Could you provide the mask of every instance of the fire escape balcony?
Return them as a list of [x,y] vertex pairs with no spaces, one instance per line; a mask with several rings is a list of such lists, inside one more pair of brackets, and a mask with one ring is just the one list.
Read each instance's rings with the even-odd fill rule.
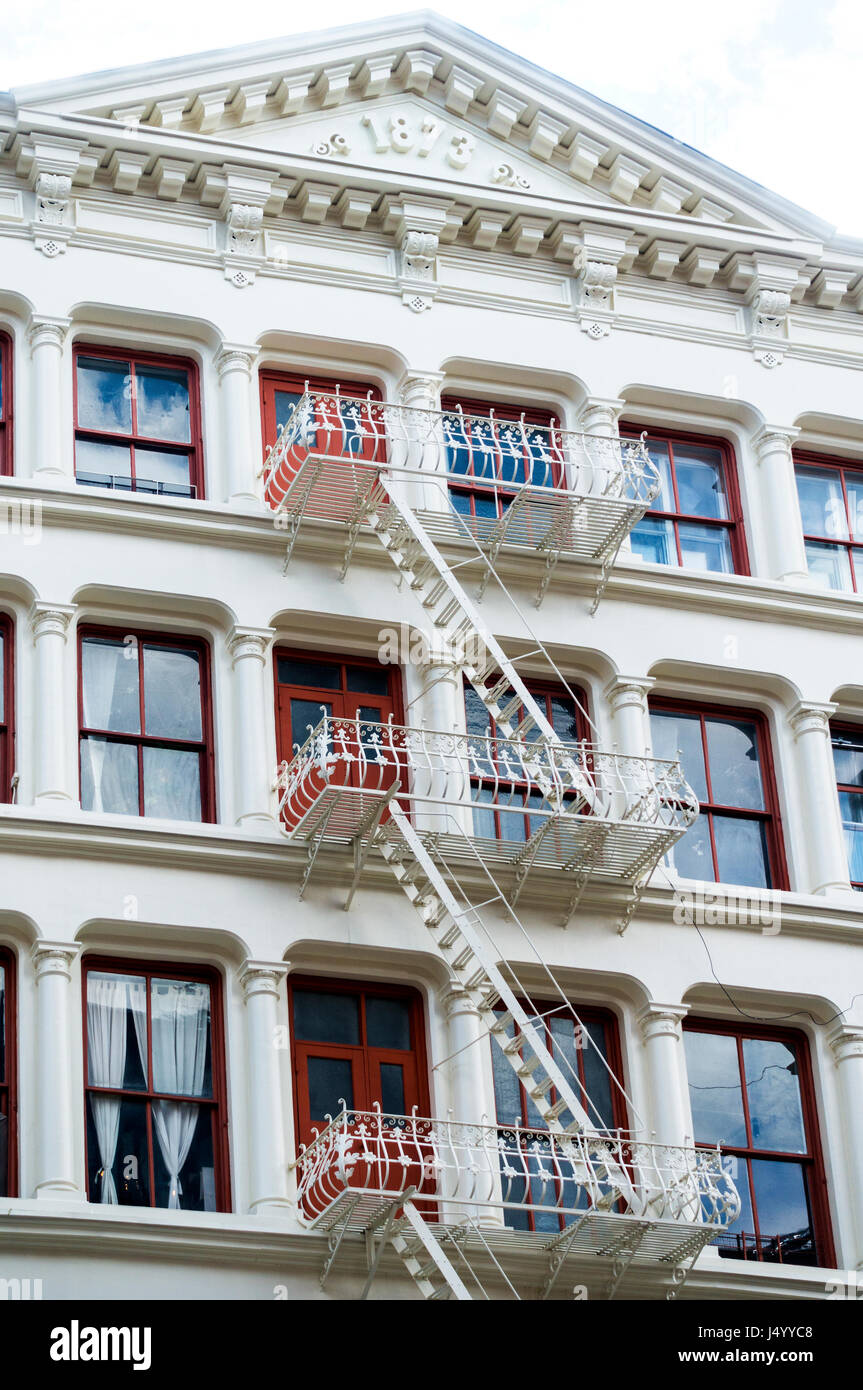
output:
[[605,751],[588,742],[568,743],[447,733],[389,723],[380,724],[325,714],[292,759],[282,764],[277,777],[280,816],[290,838],[308,842],[313,855],[322,842],[370,846],[386,829],[388,806],[393,801],[405,812],[434,857],[457,868],[480,859],[488,868],[511,867],[510,903],[514,903],[531,868],[558,868],[564,892],[593,875],[634,882],[650,872],[695,819],[699,805],[677,762]]
[[[323,519],[347,525],[351,537],[347,565],[360,524],[386,505],[389,490],[402,485],[415,514],[434,542],[465,541],[492,565],[502,545],[537,551],[551,571],[561,555],[600,565],[602,587],[621,543],[660,491],[660,475],[643,441],[592,435],[490,416],[472,416],[458,410],[434,411],[363,398],[307,390],[298,402],[267,459],[263,469],[265,498],[289,536],[289,555],[303,518]],[[548,579],[540,587],[540,602]]]
[[303,1148],[294,1163],[299,1219],[309,1227],[330,1232],[374,1232],[395,1217],[397,1230],[401,1198],[414,1206],[439,1244],[453,1236],[475,1254],[485,1249],[500,1269],[508,1250],[547,1252],[554,1257],[549,1267],[556,1280],[562,1259],[610,1258],[615,1282],[633,1259],[678,1269],[737,1220],[741,1199],[717,1149],[664,1145],[619,1132],[569,1134],[410,1116],[389,1116],[377,1109],[366,1112],[345,1109]]

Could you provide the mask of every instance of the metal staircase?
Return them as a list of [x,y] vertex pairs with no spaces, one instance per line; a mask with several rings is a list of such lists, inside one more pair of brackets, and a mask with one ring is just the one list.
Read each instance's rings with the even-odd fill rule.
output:
[[[548,978],[554,980],[515,913],[515,903],[532,865],[556,865],[569,890],[570,912],[591,872],[629,883],[631,915],[641,883],[697,815],[697,803],[676,763],[620,755],[562,740],[430,533],[466,544],[481,598],[491,578],[500,585],[534,640],[526,659],[542,658],[563,679],[498,575],[495,561],[504,542],[546,555],[540,602],[562,553],[609,564],[627,528],[644,513],[653,486],[644,449],[619,442],[530,438],[523,422],[510,435],[429,412],[306,392],[265,465],[266,495],[288,537],[286,568],[305,520],[337,522],[347,530],[343,577],[363,527],[377,538],[423,611],[423,625],[434,629],[496,724],[494,739],[325,717],[279,774],[280,811],[289,834],[309,846],[302,893],[324,842],[353,846],[354,874],[345,905],[349,905],[371,854],[384,860],[428,930],[428,939],[465,991],[547,1128],[532,1143],[542,1171],[547,1157],[558,1175],[548,1192],[569,1234],[548,1246],[555,1279],[565,1253],[587,1251],[627,1265],[641,1247],[676,1266],[697,1253],[734,1214],[736,1194],[694,1150],[676,1150],[661,1159],[593,1123],[578,1075],[553,1054],[542,1019],[523,1006],[515,969],[502,960],[483,910],[499,910],[520,928]],[[483,1170],[489,1182],[483,1203],[505,1209],[513,1205],[502,1185],[497,1129],[460,1148],[448,1126],[445,1159],[436,1120],[404,1150],[410,1118],[354,1117],[345,1112],[297,1160],[304,1217],[331,1233],[331,1260],[346,1229],[382,1230],[369,1281],[388,1239],[425,1299],[473,1297],[453,1266],[471,1243],[517,1295],[476,1219],[473,1187],[464,1202],[464,1176]],[[508,849],[516,883],[506,893],[496,879],[496,864],[507,862],[504,849],[470,832],[490,780],[493,800],[530,808],[530,833]],[[496,502],[499,520],[487,526],[458,514],[449,490],[478,471]],[[443,1193],[442,1178],[454,1166],[456,1206],[438,1202],[421,1214],[413,1191]],[[482,886],[480,902],[470,901],[452,864],[468,864]],[[522,1202],[533,1200],[535,1168],[524,1175]],[[509,1170],[527,1143],[519,1132]]]

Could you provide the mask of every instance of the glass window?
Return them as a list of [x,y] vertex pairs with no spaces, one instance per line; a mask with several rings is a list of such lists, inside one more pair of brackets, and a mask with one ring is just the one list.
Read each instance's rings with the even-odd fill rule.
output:
[[213,1211],[227,1209],[224,1151],[223,1078],[217,1059],[222,1057],[217,980],[202,974],[156,971],[122,962],[85,964],[86,1094],[86,1129],[88,1196],[91,1202]]
[[119,490],[153,493],[179,497],[202,496],[196,372],[192,365],[169,359],[162,361],[114,354],[95,349],[80,349],[75,360],[75,402],[76,476],[79,483]]
[[[646,561],[705,572],[724,573],[747,573],[742,521],[737,498],[733,456],[729,446],[723,442],[698,442],[675,435],[663,435],[650,431],[646,442],[648,451],[660,474],[661,490],[648,512],[631,532],[632,551]],[[641,433],[634,425],[625,429],[627,437]]]
[[137,815],[197,822],[212,819],[212,794],[209,764],[209,738],[204,709],[205,648],[200,644],[128,634],[117,636],[84,632],[81,639],[81,721],[80,754],[82,808],[112,814]]
[[13,471],[12,444],[12,411],[13,401],[12,378],[12,341],[6,334],[0,333],[0,475],[11,475]]
[[551,412],[472,400],[443,398],[441,425],[446,448],[446,464],[450,477],[450,501],[457,513],[480,524],[473,529],[483,533],[505,512],[516,490],[527,482],[539,487],[556,487],[562,479],[562,457],[558,422]]
[[377,724],[388,722],[396,713],[398,671],[395,666],[352,661],[337,657],[320,657],[314,654],[277,652],[275,656],[277,721],[277,746],[280,760],[291,761],[297,745],[301,747],[326,714],[336,719],[361,719]]
[[12,781],[15,769],[14,762],[13,714],[14,694],[12,673],[13,655],[13,632],[12,623],[0,613],[0,802],[6,802],[12,799]]
[[834,726],[832,733],[833,758],[839,795],[840,811],[848,858],[850,879],[854,887],[863,892],[863,730],[838,727]]
[[11,953],[0,947],[0,1197],[16,1195],[17,1148],[15,1079],[16,1049],[14,1002],[14,962]]
[[856,593],[860,587],[858,571],[863,560],[860,549],[863,544],[863,467],[846,466],[841,463],[795,454],[795,473],[809,573],[825,588]]
[[671,760],[680,754],[683,771],[699,800],[701,815],[669,854],[669,862],[683,877],[760,888],[781,887],[782,864],[779,846],[778,814],[771,808],[775,806],[775,789],[764,761],[767,733],[757,716],[739,717],[685,707],[665,707],[658,701],[651,704],[651,727],[654,756]]
[[814,1106],[805,1041],[797,1036],[760,1033],[688,1022],[683,1033],[696,1144],[720,1144],[742,1198],[742,1209],[734,1225],[714,1241],[723,1257],[803,1265],[828,1264],[826,1217],[818,1197],[822,1184],[820,1161],[813,1144]]

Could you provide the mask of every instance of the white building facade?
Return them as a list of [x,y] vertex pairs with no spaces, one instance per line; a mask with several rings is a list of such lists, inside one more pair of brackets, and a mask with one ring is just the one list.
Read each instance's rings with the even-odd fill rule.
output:
[[863,629],[862,242],[450,22],[424,14],[17,90],[0,107],[2,637],[0,1279],[42,1281],[43,1297],[220,1298],[620,1297],[823,1298],[863,1267],[863,693],[852,642]]

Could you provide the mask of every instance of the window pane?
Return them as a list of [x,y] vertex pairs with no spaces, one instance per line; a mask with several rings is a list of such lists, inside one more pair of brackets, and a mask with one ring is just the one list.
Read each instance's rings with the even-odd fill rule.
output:
[[383,666],[379,668],[348,665],[346,669],[346,687],[348,691],[366,693],[387,697],[389,693],[389,680],[387,671]]
[[847,506],[850,528],[853,538],[858,540],[863,539],[863,474],[846,471],[845,476],[845,483],[847,498]]
[[752,1160],[752,1180],[760,1230],[762,1258],[767,1262],[780,1261],[790,1264],[813,1265],[817,1262],[803,1166],[799,1164],[765,1160]]
[[201,755],[194,751],[145,746],[143,750],[144,816],[193,821],[201,821]]
[[382,1063],[380,1067],[380,1079],[381,1091],[380,1102],[383,1113],[393,1115],[401,1115],[405,1113],[405,1100],[404,1073],[402,1064]]
[[848,539],[846,511],[839,472],[834,469],[821,469],[799,466],[795,469],[803,530],[803,534],[841,539]]
[[817,542],[807,541],[805,547],[809,574],[815,578],[821,587],[839,591],[853,592],[853,584],[848,553],[844,547]]
[[716,881],[709,835],[708,815],[702,814],[668,853],[667,862],[681,877],[706,881]]
[[680,752],[682,768],[685,776],[700,801],[707,801],[707,785],[705,772],[700,720],[698,716],[675,711],[651,711],[650,717],[653,752],[656,758],[674,760]]
[[467,686],[464,693],[465,697],[466,727],[468,735],[476,737],[488,737],[490,730],[491,718],[477,691],[473,687]]
[[198,653],[187,649],[168,648],[144,643],[144,678],[145,728],[146,735],[196,741],[202,739],[200,658]]
[[0,631],[0,723],[5,722],[5,637],[2,631]]
[[[493,1041],[491,1046],[493,1067],[496,1113],[497,1123],[518,1128],[522,1125],[522,1091],[516,1074],[497,1043]],[[507,1040],[514,1038],[514,1026],[511,1022],[506,1029]]]
[[713,822],[720,882],[759,888],[771,886],[768,864],[765,825],[760,821],[714,813]]
[[601,1117],[601,1122],[608,1128],[614,1128],[614,1116],[611,1078],[607,1069],[603,1064],[603,1057],[607,1062],[606,1031],[602,1023],[588,1022],[582,1025],[585,1033],[590,1037],[590,1042],[586,1041],[582,1053],[586,1088],[592,1102]]
[[85,727],[127,733],[140,733],[138,645],[134,638],[128,642],[104,638],[88,638],[83,641],[81,650],[83,719]]
[[150,1204],[148,1151],[145,1102],[88,1093],[87,1101],[87,1143],[88,1197],[90,1202],[114,1205],[146,1206]]
[[832,742],[836,781],[841,784],[863,787],[863,736],[844,732],[833,733]]
[[150,985],[153,1080],[153,1090],[171,1095],[208,1096],[212,1094],[211,1027],[210,989],[208,984],[198,981],[184,981],[153,978]]
[[113,814],[139,815],[139,805],[137,749],[132,745],[89,736],[81,740],[81,789],[82,809]]
[[6,977],[5,968],[0,963],[0,1082],[6,1082]]
[[103,431],[130,433],[132,428],[130,363],[126,362],[92,358],[79,357],[77,361],[77,418],[79,427]]
[[176,495],[190,495],[190,479],[189,456],[185,454],[135,447],[135,487],[137,491],[166,492]]
[[785,1042],[761,1039],[744,1039],[743,1044],[744,1064],[753,1148],[805,1154],[806,1148],[797,1059],[794,1049]]
[[851,880],[855,882],[863,882],[863,794],[857,793],[839,792],[839,798],[841,815]]
[[[575,742],[578,738],[578,731],[576,710],[570,698],[552,695],[550,699],[551,711],[551,722],[555,731],[562,740]],[[545,712],[544,700],[539,696],[540,708]]]
[[312,1121],[323,1121],[327,1116],[334,1117],[344,1108],[354,1109],[352,1065],[349,1059],[309,1056],[307,1062],[310,1115]]
[[734,569],[730,532],[724,527],[701,526],[695,523],[682,522],[678,525],[683,567],[702,572],[733,573]]
[[674,443],[674,454],[680,513],[727,519],[729,514],[724,481],[721,450],[692,444]]
[[321,722],[325,714],[332,715],[333,709],[332,704],[316,700],[295,699],[290,700],[291,720],[291,732],[293,743],[302,746],[311,733]]
[[405,1000],[396,998],[376,997],[366,997],[366,1033],[368,1046],[376,1047],[409,1050],[411,1046],[410,1027],[410,1004]]
[[87,1055],[88,1083],[94,1086],[125,1090],[142,1090],[147,1088],[147,988],[145,979],[139,976],[91,971],[87,976]]
[[293,1022],[294,1034],[297,1040],[311,1040],[331,1043],[360,1045],[359,1000],[357,995],[323,991],[296,989],[293,994]]
[[189,1102],[160,1101],[153,1103],[153,1133],[155,1206],[187,1210],[216,1210],[215,1175],[212,1136],[212,1121],[209,1109]]
[[765,809],[759,757],[756,726],[753,721],[733,720],[705,719],[713,803],[725,806],[737,806],[749,809]]
[[[494,839],[498,837],[494,812],[490,809],[487,811],[474,806],[472,813],[473,823],[473,835],[479,838]],[[491,803],[494,798],[494,790],[489,787],[474,787],[473,792],[474,801]]]
[[278,390],[274,392],[275,398],[277,432],[281,432],[294,410],[301,397],[300,393]]
[[631,531],[632,552],[647,562],[668,565],[678,565],[678,559],[673,524],[670,520],[656,519],[645,517]]
[[684,1043],[695,1139],[699,1142],[741,1146],[746,1144],[746,1133],[736,1037],[684,1029]]
[[729,1174],[736,1187],[741,1199],[741,1209],[737,1219],[712,1243],[718,1248],[720,1256],[727,1258],[758,1259],[757,1244],[749,1181],[749,1172],[746,1160],[730,1156],[723,1156],[723,1166]]
[[662,441],[648,439],[646,443],[649,456],[659,470],[661,482],[660,492],[651,504],[651,509],[656,511],[673,512],[677,510],[675,503],[671,466],[669,458],[668,444]]
[[139,364],[136,369],[137,401],[137,434],[147,437],[184,442],[191,442],[188,376],[187,370]]
[[131,452],[128,446],[88,440],[77,440],[75,445],[76,453],[76,478],[82,484],[109,486],[113,485],[119,488],[131,489]]
[[341,689],[341,664],[291,657],[278,656],[278,679],[280,683],[297,686],[335,690]]

